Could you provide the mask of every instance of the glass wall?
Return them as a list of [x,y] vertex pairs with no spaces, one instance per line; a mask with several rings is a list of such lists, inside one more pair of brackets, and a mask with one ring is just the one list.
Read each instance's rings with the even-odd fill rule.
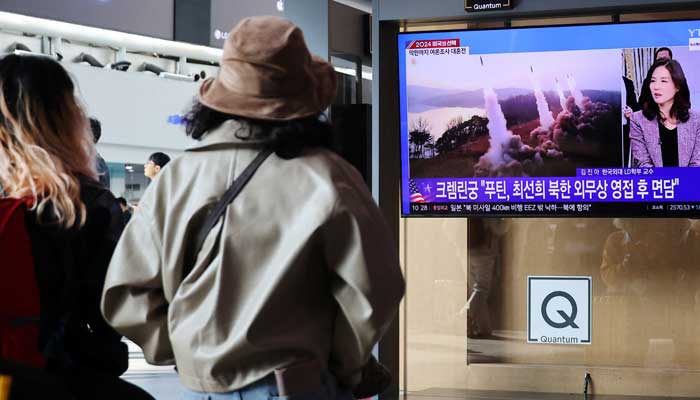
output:
[[[700,226],[687,219],[408,219],[402,221],[402,252],[408,285],[405,314],[405,385],[409,392],[431,391],[437,388],[507,389],[565,392],[582,391],[584,372],[591,372],[600,390],[606,390],[605,383],[614,377],[631,382],[607,387],[622,394],[642,394],[700,396],[700,387],[695,380],[700,370],[700,282]],[[591,344],[550,344],[528,343],[527,288],[528,276],[590,277],[592,282]],[[663,381],[665,375],[675,376],[674,385],[632,385],[647,374]],[[552,380],[554,370],[558,371],[559,380]]]

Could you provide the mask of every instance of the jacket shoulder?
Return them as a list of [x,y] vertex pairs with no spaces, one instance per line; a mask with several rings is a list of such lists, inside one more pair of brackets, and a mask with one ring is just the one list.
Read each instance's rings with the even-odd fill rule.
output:
[[324,149],[316,149],[311,153],[313,158],[316,158],[320,160],[328,175],[328,179],[332,181],[335,186],[346,186],[349,184],[354,187],[356,186],[367,187],[361,174],[354,166],[337,154],[330,150]]
[[93,206],[104,206],[111,207],[116,201],[114,195],[99,182],[89,178],[81,177],[79,178],[80,184],[81,196],[81,200],[85,203],[86,207],[90,208]]
[[630,116],[631,121],[635,122],[639,124],[642,124],[646,122],[651,122],[644,116],[643,111],[640,110],[632,113],[631,118]]

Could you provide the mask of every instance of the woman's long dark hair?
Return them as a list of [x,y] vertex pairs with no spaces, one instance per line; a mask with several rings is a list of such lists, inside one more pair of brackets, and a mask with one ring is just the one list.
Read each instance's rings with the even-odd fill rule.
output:
[[[674,117],[683,122],[687,122],[689,118],[689,110],[691,106],[689,88],[682,67],[676,60],[661,58],[654,63],[649,70],[645,81],[649,87],[645,88],[649,95],[644,98],[642,103],[643,113],[646,118],[651,121],[656,117],[661,121],[669,117]],[[670,73],[673,83],[680,90],[675,94],[669,116],[662,116],[658,105],[654,100],[650,90],[651,80],[654,71],[660,67],[665,67]]]
[[324,114],[288,121],[265,121],[223,113],[210,108],[196,100],[194,105],[185,117],[186,134],[196,140],[201,140],[206,133],[218,127],[223,123],[229,120],[236,120],[250,126],[250,132],[246,132],[246,136],[238,136],[242,139],[252,140],[269,139],[270,146],[281,158],[290,159],[298,156],[304,147],[322,147],[329,148],[331,144],[331,125],[326,121]]
[[31,199],[40,220],[47,210],[52,211],[55,222],[67,228],[83,225],[87,213],[80,197],[80,176],[97,179],[94,144],[88,121],[81,105],[74,92],[75,86],[70,76],[60,63],[44,56],[10,54],[0,59],[0,181],[7,195],[11,197]]

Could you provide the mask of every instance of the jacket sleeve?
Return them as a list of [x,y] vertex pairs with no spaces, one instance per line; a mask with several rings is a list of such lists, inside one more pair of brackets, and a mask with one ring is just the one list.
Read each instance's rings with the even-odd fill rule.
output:
[[700,119],[696,118],[694,121],[693,128],[694,139],[693,144],[693,148],[689,162],[689,167],[700,167]]
[[649,154],[644,136],[643,129],[640,122],[640,118],[644,118],[641,112],[635,112],[630,119],[630,133],[629,133],[631,144],[632,157],[638,162],[637,167],[654,167],[653,162]]
[[329,368],[342,384],[352,387],[361,381],[361,369],[368,361],[373,347],[384,334],[395,317],[404,291],[404,282],[395,245],[382,215],[367,191],[347,189],[342,193],[332,215],[322,228],[325,256],[332,274],[331,289],[339,309],[335,322]]
[[146,359],[150,364],[163,365],[174,364],[174,357],[169,339],[167,320],[168,303],[164,295],[161,274],[160,240],[153,230],[146,210],[140,209],[132,218],[119,241],[107,273],[102,298],[101,309],[106,321],[118,331],[139,345],[143,351]]

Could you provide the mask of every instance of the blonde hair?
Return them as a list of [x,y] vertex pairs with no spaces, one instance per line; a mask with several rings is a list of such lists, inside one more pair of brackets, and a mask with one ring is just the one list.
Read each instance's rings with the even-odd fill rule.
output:
[[50,213],[51,221],[67,228],[84,224],[86,217],[86,208],[80,198],[80,183],[78,177],[82,175],[93,179],[97,179],[94,145],[87,118],[74,94],[74,85],[69,75],[59,63],[45,57],[8,55],[0,61],[0,183],[9,197],[30,199],[40,221],[46,212]]

